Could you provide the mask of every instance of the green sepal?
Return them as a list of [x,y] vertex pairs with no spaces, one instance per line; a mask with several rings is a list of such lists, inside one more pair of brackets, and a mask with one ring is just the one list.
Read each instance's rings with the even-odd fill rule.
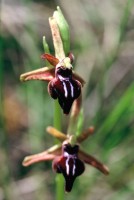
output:
[[53,15],[57,22],[60,32],[63,44],[65,54],[67,55],[69,53],[70,49],[70,37],[69,26],[65,18],[64,17],[64,16],[59,6],[57,7],[57,11],[55,11]]

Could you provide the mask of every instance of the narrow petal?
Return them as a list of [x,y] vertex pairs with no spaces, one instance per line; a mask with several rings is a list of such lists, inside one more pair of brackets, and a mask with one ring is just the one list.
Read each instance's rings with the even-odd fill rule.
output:
[[67,136],[63,133],[59,131],[53,127],[49,126],[50,127],[46,127],[48,128],[46,129],[48,133],[52,135],[62,142],[63,141],[67,139]]
[[38,162],[48,161],[49,160],[53,160],[56,156],[61,154],[61,145],[56,145],[47,150],[41,153],[36,154],[25,157],[24,160],[22,164],[24,165],[22,166],[28,166]]
[[78,154],[79,158],[82,160],[86,163],[91,165],[96,168],[100,171],[106,175],[110,174],[109,173],[109,171],[108,167],[103,164],[95,158],[92,156],[86,153],[81,150],[80,150]]
[[42,68],[28,72],[21,75],[20,78],[21,81],[35,80],[39,80],[50,81],[54,78],[55,74],[55,70],[56,69],[52,68],[51,69],[47,67],[44,67]]
[[82,142],[86,139],[91,135],[92,135],[94,131],[94,127],[92,126],[90,127],[83,132],[82,131],[81,135],[77,137],[77,141],[81,143]]
[[41,57],[43,59],[47,60],[51,65],[55,66],[59,63],[59,59],[55,57],[50,54],[44,53],[46,54],[42,54]]

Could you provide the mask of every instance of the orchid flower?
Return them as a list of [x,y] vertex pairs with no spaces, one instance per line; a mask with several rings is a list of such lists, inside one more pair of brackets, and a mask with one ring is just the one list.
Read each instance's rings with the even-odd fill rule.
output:
[[72,63],[74,59],[73,55],[70,53],[68,56],[60,60],[53,56],[49,54],[43,54],[40,58],[45,59],[54,67],[46,67],[25,73],[20,76],[20,80],[22,81],[35,80],[40,80],[47,81],[48,83],[48,92],[53,99],[58,99],[60,105],[63,110],[64,114],[69,114],[72,105],[74,101],[75,100],[80,96],[81,92],[81,88],[84,84],[85,83],[83,79],[73,71],[73,68]]
[[53,160],[52,165],[53,170],[57,173],[62,173],[65,179],[65,190],[66,192],[70,192],[72,190],[73,184],[77,176],[79,176],[84,172],[85,168],[85,163],[90,165],[96,168],[104,174],[107,175],[109,174],[109,169],[103,164],[95,158],[92,156],[86,153],[82,150],[81,149],[79,144],[84,141],[87,137],[93,133],[94,129],[95,128],[91,127],[86,130],[79,136],[75,138],[75,136],[73,135],[66,135],[53,127],[48,127],[46,131],[55,137],[60,140],[61,143],[56,145],[41,153],[36,154],[25,157],[24,161],[23,162],[23,166],[28,166],[38,162],[42,162],[46,161]]

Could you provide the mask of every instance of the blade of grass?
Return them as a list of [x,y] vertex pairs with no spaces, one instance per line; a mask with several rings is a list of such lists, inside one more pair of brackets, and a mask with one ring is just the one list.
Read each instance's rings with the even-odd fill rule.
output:
[[134,98],[134,83],[132,83],[128,88],[120,99],[119,99],[117,104],[111,112],[111,113],[107,118],[99,130],[99,132],[103,133],[110,132],[111,130],[115,125],[122,115],[123,115],[124,111],[128,109],[128,108],[131,104]]

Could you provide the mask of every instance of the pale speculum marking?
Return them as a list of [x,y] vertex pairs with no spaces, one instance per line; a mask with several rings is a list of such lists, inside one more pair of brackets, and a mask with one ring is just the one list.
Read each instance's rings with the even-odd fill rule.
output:
[[74,89],[73,85],[68,81],[70,80],[64,80],[66,81],[62,81],[65,94],[66,99],[68,96],[68,91],[67,87],[66,82],[69,82],[70,88],[69,89],[71,93],[71,96],[73,99],[74,95]]
[[69,82],[70,83],[71,91],[71,96],[74,97],[74,89],[73,85]]
[[68,82],[70,86],[70,88],[69,88],[71,92],[71,96],[73,99],[74,95],[74,88],[72,84],[73,83],[71,83],[69,78],[63,78],[63,77],[59,75],[59,78],[63,85],[64,90],[66,99],[68,97],[68,93],[67,84],[66,86],[67,82]]
[[70,172],[69,167],[70,169],[69,162],[69,158],[70,160],[69,156],[66,161],[66,172],[68,176],[69,174],[69,170]]
[[75,175],[76,164],[75,163],[75,159],[72,161],[74,162],[73,169],[73,175]]
[[[66,153],[63,155],[67,158],[66,161],[65,165],[66,167],[66,174],[69,175],[70,175],[71,172],[72,172],[73,177],[75,175],[76,165],[74,155],[70,155],[67,153]],[[73,161],[73,166],[71,170],[73,171],[71,171],[70,172],[70,167],[69,162],[71,158]]]
[[68,93],[67,88],[65,83],[66,82],[62,81],[65,94],[66,99],[68,95]]

